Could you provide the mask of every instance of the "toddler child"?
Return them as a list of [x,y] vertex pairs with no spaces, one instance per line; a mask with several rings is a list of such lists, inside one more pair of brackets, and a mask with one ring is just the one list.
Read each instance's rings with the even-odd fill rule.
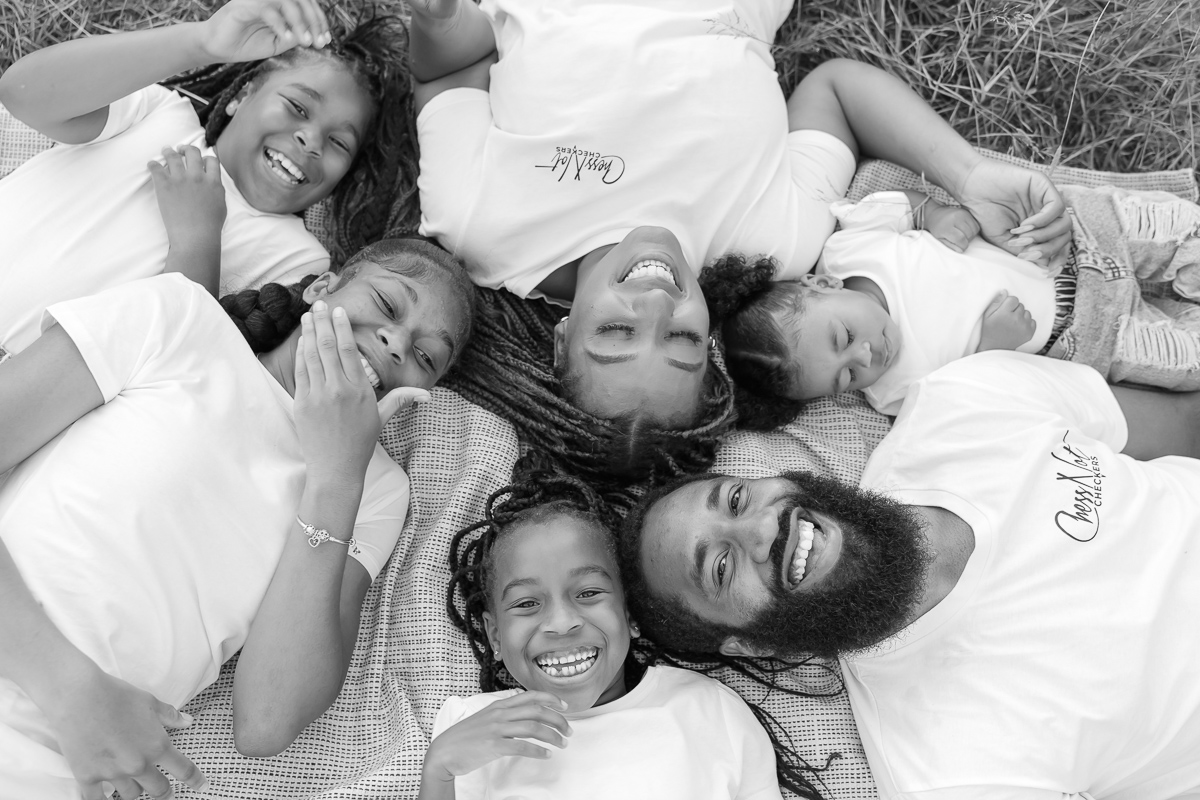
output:
[[[329,255],[296,214],[332,194],[335,240],[346,254],[381,234],[396,171],[401,102],[410,90],[403,66],[404,29],[398,18],[375,14],[337,43],[316,0],[232,0],[205,21],[69,41],[32,53],[15,63],[0,78],[0,100],[14,116],[61,143],[31,159],[0,183],[0,348],[18,353],[38,337],[42,310],[50,305],[163,271],[172,242],[160,220],[147,164],[168,147],[195,146],[202,156],[219,156],[213,172],[225,188],[228,213],[221,236],[221,294],[270,281],[291,280],[329,269]],[[203,65],[213,65],[191,84],[213,96],[200,121],[188,100],[154,82]]]
[[838,202],[832,209],[842,228],[828,240],[816,273],[792,282],[771,283],[769,262],[759,262],[757,277],[740,277],[735,261],[714,265],[704,279],[710,297],[727,299],[719,313],[730,371],[741,388],[755,395],[794,403],[854,389],[862,390],[873,408],[895,416],[910,385],[947,362],[987,349],[1012,349],[1089,363],[1113,382],[1127,381],[1174,390],[1200,389],[1200,306],[1177,300],[1142,296],[1136,279],[1174,281],[1175,289],[1191,292],[1200,208],[1173,196],[1062,186],[1076,231],[1077,260],[1067,270],[1053,274],[977,238],[978,225],[968,211],[897,192],[880,192],[858,203]]
[[[576,484],[577,500],[544,501],[554,479],[539,479],[539,494],[514,495],[498,508],[495,500],[512,486],[492,496],[487,520],[460,533],[451,548],[461,559],[451,592],[452,609],[456,587],[465,594],[467,617],[455,620],[465,628],[481,663],[483,695],[448,698],[438,715],[422,772],[421,800],[445,797],[606,798],[780,798],[772,741],[739,695],[718,681],[697,673],[668,666],[642,667],[630,654],[631,640],[640,634],[626,611],[613,539],[588,488]],[[466,537],[482,527],[484,534],[463,547]],[[820,797],[805,781],[804,796]]]
[[[382,424],[399,408],[422,398],[460,355],[470,332],[475,292],[460,262],[427,241],[413,239],[380,241],[352,257],[338,275],[327,271],[289,287],[273,284],[217,300],[180,274],[149,277],[47,308],[41,338],[0,365],[0,471],[13,470],[0,486],[0,640],[0,783],[11,796],[70,799],[101,797],[108,783],[125,798],[168,795],[170,786],[156,764],[197,790],[206,779],[169,741],[163,728],[187,723],[176,709],[215,679],[223,661],[242,649],[234,680],[233,734],[238,750],[253,757],[277,754],[337,698],[354,645],[363,597],[391,554],[408,510],[408,478],[376,442]],[[170,166],[157,178],[167,222],[219,213],[212,203],[193,204],[191,216],[170,205],[213,192]],[[211,218],[197,227],[212,232]]]

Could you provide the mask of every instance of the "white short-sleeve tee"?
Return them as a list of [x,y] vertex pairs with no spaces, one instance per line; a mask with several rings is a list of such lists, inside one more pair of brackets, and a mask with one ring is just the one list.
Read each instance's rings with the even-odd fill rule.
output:
[[674,232],[693,271],[725,252],[775,256],[785,265],[785,278],[809,272],[834,224],[827,205],[845,194],[856,165],[849,147],[832,135],[812,130],[789,133],[786,108],[768,47],[792,5],[792,0],[657,0],[634,3],[569,0],[547,4],[524,0],[485,0],[497,34],[499,61],[491,70],[490,92],[456,88],[435,96],[419,114],[421,229],[465,260],[476,283],[526,296],[557,268],[644,225],[664,226]]
[[[90,295],[109,287],[162,272],[169,247],[147,162],[161,158],[162,148],[193,144],[205,155],[213,155],[189,101],[160,85],[151,85],[111,104],[105,128],[93,142],[75,145],[60,144],[31,158],[0,182],[0,344],[10,352],[19,352],[39,336],[42,311],[53,303]],[[262,212],[248,205],[226,171],[221,170],[226,193],[227,217],[221,233],[221,294],[268,282],[290,283],[329,268],[329,255],[297,216]]]
[[[172,273],[129,283],[94,296],[51,306],[46,323],[58,322],[78,347],[105,400],[16,467],[0,489],[0,535],[28,587],[63,634],[104,670],[175,706],[184,703],[216,678],[221,665],[241,647],[281,555],[285,538],[305,535],[295,520],[306,472],[293,421],[292,399],[258,360],[217,302],[188,279]],[[405,473],[377,446],[369,468],[356,526],[357,558],[374,578],[388,559],[404,523],[410,489]]]
[[1003,289],[1020,300],[1031,314],[1036,325],[1034,336],[1017,350],[1036,354],[1046,345],[1055,319],[1055,281],[1040,268],[976,237],[961,254],[938,242],[928,231],[912,230],[912,213],[907,197],[901,192],[880,192],[868,196],[858,203],[839,201],[831,209],[841,228],[828,239],[816,271],[839,278],[867,277],[878,285],[886,298],[889,313],[899,328],[901,348],[890,368],[871,386],[862,390],[874,409],[895,416],[910,385],[945,364],[975,352],[980,343],[982,314]]
[[[549,760],[506,756],[455,780],[456,800],[521,797],[525,800],[581,800],[640,797],[662,800],[778,800],[781,796],[777,781],[774,752],[767,734],[738,694],[715,679],[685,670],[666,667],[649,667],[639,684],[625,696],[604,705],[566,715],[573,731],[567,748],[552,749]],[[436,716],[433,737],[497,701],[517,694],[517,689],[462,698],[450,697]]]
[[861,484],[908,504],[946,508],[972,527],[975,548],[956,586],[939,604],[877,650],[843,660],[847,690],[881,800],[1054,800],[1087,796],[1100,800],[1164,800],[1200,790],[1200,641],[1196,625],[1200,601],[1200,461],[1175,456],[1140,462],[1120,454],[1128,433],[1120,407],[1099,373],[1087,366],[999,350],[965,357],[913,385],[893,429],[869,460]]

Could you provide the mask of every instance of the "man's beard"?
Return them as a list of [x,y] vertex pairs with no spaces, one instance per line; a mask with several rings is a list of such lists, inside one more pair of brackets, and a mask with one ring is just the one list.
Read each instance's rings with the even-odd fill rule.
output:
[[[796,490],[780,520],[781,532],[770,552],[777,579],[772,585],[773,600],[741,634],[746,642],[781,657],[809,654],[828,657],[872,647],[900,629],[909,619],[924,589],[926,569],[931,560],[918,517],[909,507],[873,493],[863,491],[839,481],[799,471],[780,476],[796,484]],[[797,506],[821,513],[839,523],[843,536],[840,558],[832,570],[821,579],[821,585],[812,591],[788,592],[780,582],[791,511]]]

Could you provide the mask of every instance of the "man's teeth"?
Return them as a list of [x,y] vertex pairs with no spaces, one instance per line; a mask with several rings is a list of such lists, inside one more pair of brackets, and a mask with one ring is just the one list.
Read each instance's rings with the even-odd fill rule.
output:
[[548,653],[534,658],[537,665],[551,677],[570,677],[585,672],[593,666],[598,654],[598,649],[594,647],[578,647],[570,650]]
[[815,526],[806,520],[801,519],[797,520],[798,539],[789,570],[789,580],[793,586],[799,584],[804,578],[807,560],[814,538]]
[[637,263],[621,281],[623,283],[632,279],[649,278],[655,278],[668,281],[679,288],[672,272],[665,262],[649,259]]
[[381,380],[369,363],[366,358],[360,355],[360,360],[367,378],[373,388],[378,390],[381,386]]
[[267,148],[266,152],[271,169],[282,178],[294,184],[299,184],[305,181],[306,177],[303,171],[285,155],[271,148]]

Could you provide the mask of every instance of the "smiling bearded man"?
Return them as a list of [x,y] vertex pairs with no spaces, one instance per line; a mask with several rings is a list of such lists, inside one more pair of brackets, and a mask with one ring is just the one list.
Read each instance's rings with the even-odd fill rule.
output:
[[882,800],[1177,800],[1200,797],[1200,463],[1200,396],[1110,387],[1089,367],[1011,352],[991,352],[961,358],[911,388],[893,430],[871,456],[858,489],[803,473],[750,480],[718,475],[690,476],[648,497],[627,519],[620,544],[629,609],[651,637],[670,647],[746,656],[838,655],[858,727]]

